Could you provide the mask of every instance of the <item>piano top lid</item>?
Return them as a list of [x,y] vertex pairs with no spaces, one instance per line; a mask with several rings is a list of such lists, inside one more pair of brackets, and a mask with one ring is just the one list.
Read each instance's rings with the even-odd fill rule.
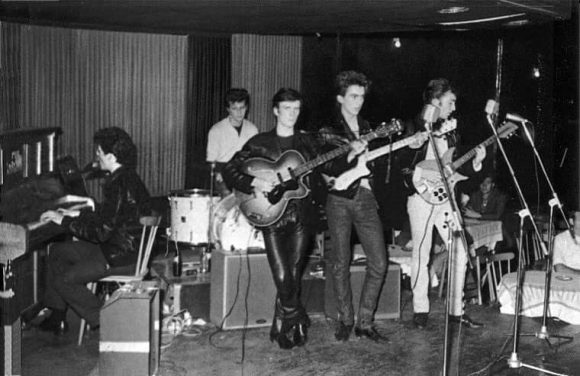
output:
[[0,134],[0,143],[7,141],[12,141],[21,140],[29,142],[33,139],[37,139],[53,134],[58,135],[62,134],[62,129],[59,127],[50,127],[48,128],[23,128],[11,130],[1,133]]

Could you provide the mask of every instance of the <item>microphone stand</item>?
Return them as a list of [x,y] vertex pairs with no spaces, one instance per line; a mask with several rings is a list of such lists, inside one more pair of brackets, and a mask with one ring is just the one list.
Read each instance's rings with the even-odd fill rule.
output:
[[548,338],[560,338],[566,340],[558,345],[563,345],[572,342],[573,338],[569,336],[555,335],[551,335],[547,329],[547,315],[549,304],[549,298],[551,286],[553,246],[554,242],[552,229],[554,224],[553,212],[555,207],[559,208],[560,213],[566,224],[571,237],[576,242],[575,234],[567,219],[562,207],[563,207],[559,199],[549,178],[541,158],[535,146],[533,139],[529,133],[524,120],[522,126],[539,164],[550,189],[553,198],[549,200],[550,211],[548,233],[548,253],[546,256],[546,266],[543,309],[542,324],[539,332],[535,332],[533,335],[540,339],[544,339],[551,349],[552,345]]
[[[447,286],[445,310],[445,325],[444,348],[444,356],[442,372],[442,376],[447,376],[448,345],[449,341],[449,310],[451,294],[451,286],[453,286],[451,278],[453,275],[450,270],[452,266],[451,260],[454,242],[453,241],[454,237],[453,234],[459,232],[464,243],[464,251],[468,251],[465,235],[463,231],[462,222],[455,200],[455,195],[452,195],[452,191],[446,176],[445,171],[433,134],[432,126],[433,122],[426,120],[425,127],[427,130],[430,144],[433,150],[435,160],[446,192],[451,209],[452,215],[452,220],[448,222],[449,230],[448,250],[447,263]],[[457,229],[451,229],[455,225]]]
[[519,196],[520,202],[524,208],[518,212],[520,219],[519,239],[518,248],[518,258],[516,294],[514,313],[514,319],[512,339],[513,345],[512,352],[507,362],[508,368],[520,368],[524,367],[549,374],[559,376],[568,376],[568,375],[553,372],[522,362],[518,354],[519,330],[519,319],[521,307],[521,301],[523,285],[523,279],[525,272],[523,269],[523,227],[526,216],[529,217],[543,251],[546,256],[548,253],[539,232],[536,224],[532,217],[528,206],[515,174],[496,129],[495,129],[493,120],[489,112],[486,117],[489,124],[496,139],[498,147],[505,161]]

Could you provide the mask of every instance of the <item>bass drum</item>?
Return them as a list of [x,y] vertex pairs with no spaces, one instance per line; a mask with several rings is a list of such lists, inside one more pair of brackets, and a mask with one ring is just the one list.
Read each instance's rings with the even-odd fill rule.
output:
[[235,195],[231,193],[219,202],[214,212],[213,223],[212,227],[214,238],[221,246],[221,248],[227,251],[245,251],[249,248],[265,249],[262,232],[249,223],[239,208]]

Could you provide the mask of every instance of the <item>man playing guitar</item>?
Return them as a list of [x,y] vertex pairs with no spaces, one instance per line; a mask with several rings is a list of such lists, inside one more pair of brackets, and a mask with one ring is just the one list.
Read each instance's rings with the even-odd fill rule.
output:
[[[420,166],[428,164],[435,159],[435,153],[430,143],[426,141],[422,148],[417,149],[413,164],[414,170],[412,183],[417,191],[408,198],[407,209],[409,216],[413,245],[411,272],[411,284],[413,292],[414,325],[422,330],[427,324],[429,309],[429,300],[428,296],[429,282],[428,264],[432,243],[433,228],[435,227],[442,239],[448,239],[448,231],[446,223],[453,229],[457,227],[453,223],[451,206],[448,200],[453,198],[442,196],[440,202],[430,202],[424,198],[424,193],[428,191],[435,177],[441,179],[438,169],[434,171],[428,171]],[[467,266],[467,252],[460,238],[454,240],[455,248],[451,253],[452,257],[450,265],[451,270],[450,293],[450,319],[473,329],[484,325],[474,321],[463,313],[463,290],[465,274]],[[439,119],[432,124],[432,128],[436,131],[444,122],[455,121],[449,118],[455,110],[456,96],[455,91],[447,79],[442,78],[431,80],[423,94],[424,104],[429,104],[439,108]],[[486,154],[484,147],[480,146],[475,149],[473,162],[466,164],[463,173],[469,175],[481,170],[481,164]],[[455,145],[455,138],[449,135],[439,136],[434,135],[435,144],[440,157],[451,147]]]
[[[317,145],[312,136],[294,130],[300,113],[303,97],[294,89],[282,88],[273,97],[273,111],[277,122],[275,128],[267,132],[260,133],[249,140],[243,147],[224,167],[223,174],[226,183],[235,189],[242,208],[244,204],[244,197],[250,203],[256,201],[253,197],[263,198],[270,195],[282,186],[295,185],[298,192],[283,208],[283,212],[271,221],[264,222],[260,227],[263,233],[267,256],[277,291],[274,317],[270,333],[270,339],[277,342],[281,348],[288,349],[305,344],[310,320],[299,298],[302,271],[314,221],[318,212],[312,202],[308,189],[301,187],[294,178],[282,183],[280,179],[283,169],[276,173],[263,173],[270,162],[284,160],[284,156],[292,155],[311,161],[317,154]],[[263,200],[266,208],[269,204],[269,200]],[[256,219],[260,219],[260,214],[256,214]]]

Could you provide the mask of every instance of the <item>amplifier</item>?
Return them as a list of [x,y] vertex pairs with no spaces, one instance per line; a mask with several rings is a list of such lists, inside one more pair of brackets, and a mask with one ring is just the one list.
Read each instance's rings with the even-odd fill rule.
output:
[[[401,270],[399,264],[390,264],[387,273],[385,281],[380,294],[375,315],[375,319],[400,319],[401,287]],[[353,265],[350,269],[350,273],[353,305],[356,317],[358,311],[358,307],[362,288],[364,281],[366,270],[366,266]],[[334,291],[333,281],[328,272],[326,272],[325,297],[325,313],[327,317],[337,320],[338,316]],[[327,263],[327,270],[329,266]]]
[[212,254],[210,294],[210,319],[216,325],[226,329],[248,328],[270,326],[273,318],[276,290],[266,254],[262,253],[255,254],[234,252],[217,249]]
[[106,301],[101,310],[100,324],[99,365],[99,375],[104,376],[116,375],[125,376],[132,376],[157,375],[159,367],[160,347],[160,303],[159,290],[157,282],[142,282],[136,281],[125,285],[113,293],[110,299]]

